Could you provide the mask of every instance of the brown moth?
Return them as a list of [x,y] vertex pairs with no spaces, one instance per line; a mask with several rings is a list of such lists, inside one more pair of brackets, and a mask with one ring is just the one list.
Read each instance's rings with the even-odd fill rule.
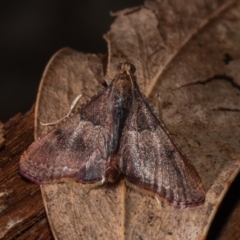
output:
[[130,186],[145,190],[164,198],[176,207],[183,208],[203,204],[205,197],[205,192],[203,184],[198,174],[189,160],[180,150],[169,134],[162,121],[157,118],[145,97],[140,91],[136,81],[135,72],[135,66],[128,61],[118,65],[118,72],[111,84],[94,96],[77,111],[64,122],[58,125],[58,127],[30,145],[21,157],[20,164],[20,173],[27,178],[36,183],[41,184],[64,178],[70,178],[83,184],[100,185],[107,181],[114,182],[122,175]]

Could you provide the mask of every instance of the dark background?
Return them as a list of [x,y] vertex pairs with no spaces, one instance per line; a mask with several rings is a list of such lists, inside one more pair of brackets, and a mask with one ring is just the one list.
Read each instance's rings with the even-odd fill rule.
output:
[[61,48],[67,46],[86,53],[107,53],[107,45],[102,36],[109,30],[114,18],[110,16],[110,11],[115,11],[143,4],[144,0],[72,0],[64,1],[60,0],[56,1],[51,0],[19,1],[10,1],[0,2],[0,121],[5,122],[19,112],[23,113],[27,112],[35,101],[38,85],[45,66],[52,55]]

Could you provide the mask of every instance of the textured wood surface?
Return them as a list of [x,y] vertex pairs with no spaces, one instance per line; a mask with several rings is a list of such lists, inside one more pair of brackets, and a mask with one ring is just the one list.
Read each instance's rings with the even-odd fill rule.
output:
[[33,125],[34,115],[32,110],[22,116],[20,113],[8,121],[5,125],[5,146],[2,147],[0,151],[0,168],[1,172],[0,177],[0,239],[52,239],[52,237],[48,223],[39,186],[24,179],[18,174],[19,160],[20,156],[23,151],[33,140]]

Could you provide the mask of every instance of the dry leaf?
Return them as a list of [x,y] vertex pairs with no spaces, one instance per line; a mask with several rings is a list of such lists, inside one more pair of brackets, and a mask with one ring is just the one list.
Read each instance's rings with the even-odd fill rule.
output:
[[[114,185],[109,185],[87,191],[79,184],[62,183],[41,186],[50,223],[56,239],[192,239],[201,239],[205,237],[211,222],[219,205],[229,186],[239,171],[240,161],[239,139],[240,135],[240,81],[239,77],[240,61],[240,3],[232,1],[182,1],[175,5],[160,1],[146,1],[145,6],[128,12],[119,13],[109,32],[105,37],[109,44],[109,52],[108,77],[114,77],[116,64],[128,58],[136,65],[138,82],[143,92],[149,97],[159,94],[163,103],[163,120],[179,145],[193,163],[202,179],[207,192],[205,204],[195,208],[180,210],[158,202],[152,197],[128,188],[122,183]],[[83,55],[69,49],[65,49],[56,54],[46,69],[39,92],[36,113],[38,117],[37,126],[37,136],[47,130],[39,125],[39,120],[43,122],[50,122],[61,118],[68,110],[75,96],[81,93],[93,94],[98,92],[101,86],[100,82],[103,74],[100,59],[93,55]]]

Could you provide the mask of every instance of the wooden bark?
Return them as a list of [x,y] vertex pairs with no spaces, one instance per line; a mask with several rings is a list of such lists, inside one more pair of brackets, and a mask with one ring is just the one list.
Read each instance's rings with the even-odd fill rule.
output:
[[33,140],[34,115],[32,110],[24,115],[19,114],[9,120],[5,125],[5,146],[2,147],[0,151],[0,168],[1,172],[0,177],[0,239],[52,239],[52,235],[48,223],[41,195],[40,187],[21,177],[18,172],[20,155],[28,146]]

